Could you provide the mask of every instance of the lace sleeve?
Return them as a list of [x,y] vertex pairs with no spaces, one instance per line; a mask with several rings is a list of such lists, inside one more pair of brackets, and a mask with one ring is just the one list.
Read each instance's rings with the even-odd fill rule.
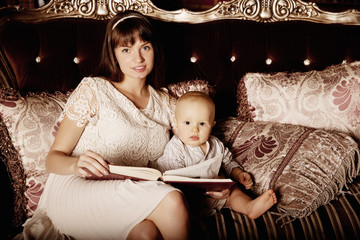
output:
[[84,78],[81,82],[71,95],[68,100],[64,110],[62,119],[65,113],[69,119],[78,121],[76,126],[81,127],[90,122],[95,123],[98,109],[98,103],[96,95],[96,87],[95,80],[91,78]]

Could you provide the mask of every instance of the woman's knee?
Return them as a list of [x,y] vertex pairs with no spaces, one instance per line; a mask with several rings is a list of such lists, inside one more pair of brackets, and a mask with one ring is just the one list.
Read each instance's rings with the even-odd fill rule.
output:
[[[170,219],[167,219],[169,216],[177,216],[178,219],[183,219],[186,221],[189,217],[187,204],[185,199],[181,192],[177,191],[170,191],[172,192],[168,193],[160,203],[156,209],[150,214],[149,219],[154,221],[155,223],[159,219],[166,219],[166,221],[169,221]],[[177,218],[172,218],[172,219],[176,219]]]
[[167,194],[167,195],[164,199],[164,204],[168,211],[186,211],[187,213],[187,204],[185,199],[182,193],[178,191],[173,191]]
[[154,223],[150,220],[148,220],[146,219],[138,224],[132,229],[128,235],[127,240],[159,240],[163,239],[161,234],[159,230]]
[[190,219],[187,205],[184,197],[181,192],[177,191],[172,191],[165,196],[158,206],[148,217],[148,219],[153,221],[158,228],[160,232],[165,239],[175,239],[173,238],[182,239],[187,239],[190,228]]

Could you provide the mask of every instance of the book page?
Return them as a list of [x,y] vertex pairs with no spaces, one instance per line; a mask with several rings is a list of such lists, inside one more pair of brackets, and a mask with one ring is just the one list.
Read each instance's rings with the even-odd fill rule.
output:
[[137,167],[125,166],[109,165],[110,174],[111,173],[113,173],[126,176],[129,176],[141,179],[148,180],[158,180],[162,175],[160,171],[156,169],[144,167]]
[[195,178],[216,178],[218,175],[222,161],[222,156],[221,154],[213,158],[207,160],[198,164],[183,168],[172,170],[165,171],[163,174],[164,176],[171,175],[181,176]]

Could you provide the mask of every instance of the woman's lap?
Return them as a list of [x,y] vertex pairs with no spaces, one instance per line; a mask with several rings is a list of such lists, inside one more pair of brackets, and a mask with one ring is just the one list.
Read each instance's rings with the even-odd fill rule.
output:
[[140,182],[134,182],[129,180],[121,181],[93,181],[87,180],[74,176],[66,176],[52,175],[49,179],[43,198],[40,204],[40,208],[44,209],[56,228],[61,232],[76,238],[93,239],[110,239],[115,237],[124,239],[132,228],[147,217],[167,194],[176,189],[161,182],[148,181]]

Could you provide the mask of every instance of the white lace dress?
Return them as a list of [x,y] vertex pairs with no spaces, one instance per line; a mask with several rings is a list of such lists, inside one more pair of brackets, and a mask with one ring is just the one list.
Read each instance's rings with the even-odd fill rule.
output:
[[[71,237],[77,239],[125,239],[132,228],[148,216],[165,196],[175,188],[161,182],[145,181],[134,182],[129,180],[121,181],[91,181],[72,175],[65,176],[50,174],[40,201],[38,208],[33,217],[25,223],[24,235],[39,238],[46,238],[52,236],[51,229],[48,225],[52,222],[56,232],[62,233],[61,238]],[[169,131],[174,112],[175,100],[165,93],[154,89],[149,85],[150,97],[147,107],[143,109],[139,109],[127,98],[113,87],[111,83],[101,78],[84,78],[69,99],[64,111],[70,119],[77,120],[78,126],[82,126],[85,122],[89,121],[72,155],[77,156],[87,150],[91,150],[97,153],[110,162],[121,165],[140,166],[147,166],[149,161],[153,161],[160,157],[169,138]],[[51,221],[46,221],[47,216]]]

